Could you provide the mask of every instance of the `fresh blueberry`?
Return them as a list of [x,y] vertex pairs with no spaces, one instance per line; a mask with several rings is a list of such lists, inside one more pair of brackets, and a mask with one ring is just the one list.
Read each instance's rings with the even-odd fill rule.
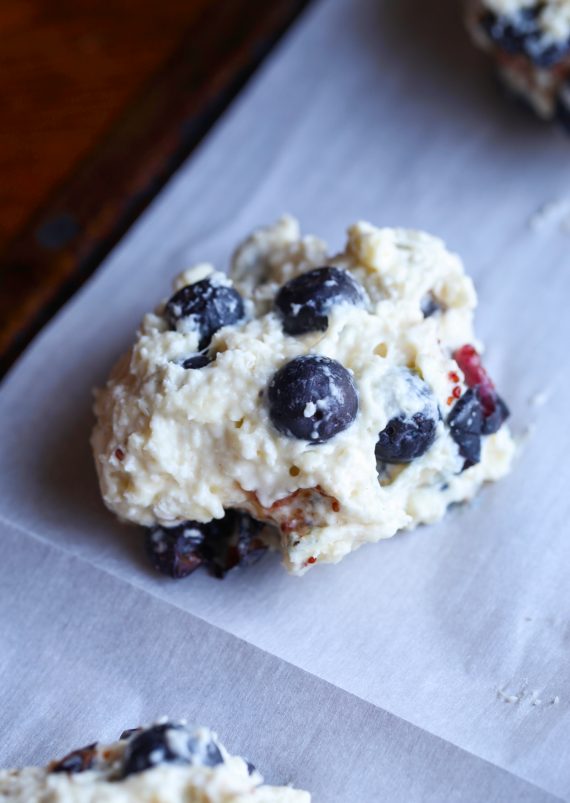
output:
[[458,446],[460,455],[465,459],[464,469],[480,462],[481,446],[481,437],[484,427],[484,414],[478,387],[475,386],[466,390],[453,407],[447,419],[447,423],[451,436]]
[[566,56],[570,50],[570,39],[560,42],[548,41],[541,29],[539,18],[542,4],[538,3],[530,8],[523,8],[513,15],[497,15],[491,12],[484,16],[481,23],[483,28],[491,40],[505,51],[513,55],[523,54],[533,61],[539,67],[548,68],[553,66]]
[[393,417],[379,435],[375,450],[377,461],[388,463],[408,463],[423,455],[431,446],[435,439],[439,413],[436,401],[428,385],[414,373],[408,372],[405,377],[407,392],[415,398],[416,402],[417,412],[410,414],[403,414]]
[[208,365],[212,362],[212,358],[208,354],[204,353],[197,353],[188,358],[183,361],[182,366],[185,369],[199,369]]
[[187,521],[182,524],[171,528],[156,526],[147,530],[146,541],[146,547],[147,553],[154,568],[162,573],[177,579],[187,576],[200,566],[204,561],[201,549],[209,530],[209,525],[192,521]]
[[50,767],[50,772],[55,773],[65,772],[73,774],[82,772],[91,769],[93,765],[96,752],[97,742],[71,752],[62,759]]
[[564,41],[560,43],[552,43],[545,45],[542,39],[531,40],[527,47],[527,54],[537,66],[547,69],[551,68],[567,57],[570,52],[570,39]]
[[391,419],[387,426],[380,434],[375,449],[376,459],[383,462],[394,463],[408,463],[421,456],[428,450],[435,440],[437,421],[432,417],[428,417],[423,413],[417,413],[410,417],[403,416]]
[[[494,391],[491,399],[487,398],[485,401],[481,396],[483,412],[483,416],[482,435],[489,435],[497,432],[505,421],[510,416],[510,412],[506,404],[500,396]],[[492,406],[489,405],[489,401],[492,401]],[[478,388],[480,395],[482,389]]]
[[171,328],[181,331],[198,331],[199,338],[198,350],[203,350],[207,347],[215,333],[224,326],[237,323],[244,318],[245,312],[242,298],[235,289],[210,278],[206,278],[193,284],[185,286],[174,294],[168,302],[165,310],[166,318]]
[[352,376],[340,363],[327,357],[316,355],[304,355],[291,360],[272,377],[268,390],[269,413],[272,422],[278,431],[287,436],[320,444],[330,439],[354,423],[359,405],[358,393]]
[[205,739],[199,731],[195,734],[190,733],[183,725],[172,723],[163,723],[148,728],[133,737],[126,745],[123,757],[122,777],[126,777],[146,770],[162,764],[172,764],[214,766],[223,762],[223,757],[217,745],[211,739]]
[[509,53],[516,54],[523,52],[525,43],[529,36],[536,36],[537,31],[536,10],[532,8],[526,8],[521,10],[515,15],[498,15],[492,12],[485,14],[481,21],[482,27],[493,42]]
[[278,292],[275,301],[275,305],[282,318],[284,332],[290,335],[300,335],[308,332],[325,331],[328,326],[328,315],[332,308],[341,304],[348,304],[363,307],[367,299],[363,288],[348,271],[335,267],[326,266],[313,269],[287,282]]

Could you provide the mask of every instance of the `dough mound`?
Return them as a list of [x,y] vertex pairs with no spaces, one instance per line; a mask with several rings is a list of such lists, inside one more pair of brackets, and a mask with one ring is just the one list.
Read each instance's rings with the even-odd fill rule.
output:
[[[336,562],[362,544],[393,536],[397,531],[440,520],[449,505],[471,499],[485,481],[498,479],[509,471],[514,445],[506,425],[489,434],[473,434],[467,449],[449,422],[473,390],[454,356],[466,343],[480,350],[471,325],[477,294],[458,257],[450,253],[439,239],[419,231],[379,228],[363,222],[350,226],[345,250],[330,257],[324,242],[314,237],[302,237],[296,220],[285,216],[271,226],[257,230],[235,251],[228,279],[206,263],[184,272],[176,281],[174,291],[207,280],[227,294],[237,290],[244,300],[245,318],[217,330],[199,367],[186,367],[196,354],[201,336],[197,319],[188,318],[176,329],[168,321],[166,301],[144,319],[132,350],[117,364],[105,388],[96,393],[93,450],[105,504],[122,519],[146,526],[172,527],[187,520],[205,522],[222,518],[226,509],[239,509],[272,526],[289,571],[300,575],[319,562]],[[270,406],[272,380],[284,365],[307,355],[339,362],[344,384],[356,388],[359,411],[343,418],[342,430],[319,441],[329,410],[343,405],[342,389],[333,388],[334,404],[319,399],[308,402],[293,429],[303,426],[302,416],[315,417],[314,443],[275,425]],[[275,305],[275,296],[285,283],[322,265],[343,270],[361,287],[349,303],[334,303],[319,320],[320,330],[291,335],[284,331],[283,313]],[[423,431],[425,452],[412,443],[407,459],[391,461],[376,452],[378,444],[399,436],[411,422]],[[287,296],[288,314],[298,313]]]
[[[310,803],[309,793],[288,787],[264,786],[262,776],[242,758],[230,755],[208,728],[188,729],[185,723],[160,722],[148,728],[140,728],[125,732],[119,741],[107,745],[96,743],[72,752],[64,758],[43,768],[35,767],[0,771],[0,799],[12,803]],[[135,765],[138,761],[144,765],[143,769]]]
[[524,100],[539,117],[548,120],[556,119],[570,130],[570,0],[466,0],[466,24],[475,43],[493,57],[500,77],[510,92]]

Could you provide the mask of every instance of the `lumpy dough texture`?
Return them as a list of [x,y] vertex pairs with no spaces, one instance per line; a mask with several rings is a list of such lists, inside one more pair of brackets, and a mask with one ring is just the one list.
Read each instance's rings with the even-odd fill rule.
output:
[[[309,793],[286,786],[265,786],[260,774],[242,758],[230,755],[208,728],[199,728],[189,733],[187,726],[167,723],[136,730],[113,744],[94,744],[70,754],[60,762],[54,762],[46,767],[30,767],[14,770],[0,770],[0,800],[12,803],[310,803]],[[142,739],[148,743],[151,731],[162,731],[149,746],[147,759],[139,771],[126,771],[133,744]]]
[[[169,527],[186,520],[208,521],[223,516],[225,508],[240,508],[278,528],[280,547],[289,570],[299,575],[320,561],[335,562],[365,542],[375,542],[421,523],[433,523],[443,516],[449,504],[470,499],[485,481],[498,479],[509,470],[514,446],[507,427],[482,439],[481,461],[464,471],[464,461],[445,421],[457,399],[467,389],[453,353],[465,344],[476,344],[471,321],[477,295],[457,256],[450,253],[439,239],[418,231],[378,228],[363,222],[350,226],[345,250],[329,257],[324,243],[314,237],[301,237],[297,221],[285,216],[274,225],[257,230],[235,251],[229,278],[245,299],[246,319],[215,332],[209,348],[214,362],[194,371],[181,366],[198,347],[197,332],[170,330],[163,314],[164,304],[145,318],[132,350],[117,364],[106,387],[96,393],[96,424],[92,441],[104,502],[122,519],[147,526],[159,523]],[[317,444],[281,433],[270,420],[267,390],[275,373],[295,357],[311,354],[334,359],[351,374],[358,394],[358,411],[353,423],[327,441]],[[365,288],[366,305],[340,304],[327,311],[328,328],[296,336],[286,334],[273,302],[281,285],[302,273],[325,264],[345,269]],[[380,435],[393,420],[418,422],[427,408],[436,410],[435,435],[427,451],[407,464],[389,464],[376,461],[375,448]],[[215,274],[213,266],[203,264],[183,273],[174,289]],[[409,376],[417,375],[433,396],[428,407]],[[317,405],[307,404],[307,415],[314,415]]]
[[467,25],[475,42],[491,54],[495,60],[500,77],[512,93],[520,97],[543,119],[557,119],[565,126],[570,128],[570,0],[465,0]]

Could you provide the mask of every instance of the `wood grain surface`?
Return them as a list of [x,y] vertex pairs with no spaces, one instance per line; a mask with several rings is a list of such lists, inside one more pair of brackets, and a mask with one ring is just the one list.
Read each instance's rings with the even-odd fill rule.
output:
[[172,0],[4,0],[0,4],[0,98],[3,108],[0,126],[0,374],[4,372],[35,333],[87,277],[215,121],[309,0]]

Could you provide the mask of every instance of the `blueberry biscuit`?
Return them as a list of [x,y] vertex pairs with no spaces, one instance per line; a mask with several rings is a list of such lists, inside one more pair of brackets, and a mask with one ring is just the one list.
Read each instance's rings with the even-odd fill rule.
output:
[[124,732],[119,741],[109,745],[95,743],[75,751],[43,768],[35,767],[0,771],[0,800],[22,803],[310,803],[310,794],[287,787],[272,787],[263,785],[263,779],[254,767],[242,758],[229,755],[213,733],[205,728],[190,729],[184,723],[161,722],[147,728],[139,728]]
[[492,54],[497,64],[500,75],[509,89],[526,101],[541,118],[548,119],[558,118],[570,131],[570,0],[467,0],[467,25],[476,43]]
[[183,273],[176,282],[174,295],[144,320],[132,350],[119,362],[105,388],[96,394],[96,424],[92,441],[104,501],[120,518],[148,527],[147,547],[155,568],[179,578],[203,564],[219,575],[232,566],[259,557],[265,545],[276,542],[290,571],[300,575],[319,562],[336,562],[357,547],[441,518],[450,504],[471,499],[485,481],[500,479],[509,469],[514,445],[505,422],[509,411],[482,366],[471,322],[477,294],[460,261],[436,238],[422,232],[374,227],[366,222],[350,226],[345,250],[330,257],[323,242],[313,237],[301,237],[296,220],[286,217],[253,233],[235,252],[229,278],[205,263]]

